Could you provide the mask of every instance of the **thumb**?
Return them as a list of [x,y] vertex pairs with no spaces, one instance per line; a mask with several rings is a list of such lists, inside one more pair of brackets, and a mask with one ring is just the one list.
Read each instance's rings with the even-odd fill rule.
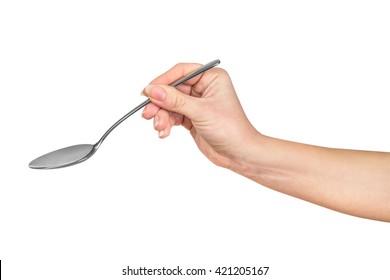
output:
[[165,85],[148,85],[144,91],[145,95],[150,99],[152,103],[164,109],[184,115],[191,119],[196,119],[201,111],[200,108],[200,99],[183,93],[173,87]]

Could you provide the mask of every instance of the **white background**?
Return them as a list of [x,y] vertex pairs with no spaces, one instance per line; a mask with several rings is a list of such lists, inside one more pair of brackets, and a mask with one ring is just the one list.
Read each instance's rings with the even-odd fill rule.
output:
[[[198,151],[186,129],[176,127],[168,139],[159,140],[151,122],[143,120],[138,113],[117,128],[90,160],[77,166],[51,171],[29,170],[28,163],[35,157],[55,149],[79,143],[95,143],[111,124],[145,99],[138,94],[148,82],[178,62],[208,62],[218,57],[231,76],[243,106],[252,123],[263,133],[274,137],[323,146],[356,149],[390,151],[389,113],[390,73],[390,8],[387,1],[82,1],[4,1],[0,1],[0,120],[1,124],[0,167],[0,254],[4,279],[161,279],[157,277],[122,277],[122,268],[128,266],[202,268],[213,271],[219,266],[270,266],[269,275],[263,279],[389,279],[390,228],[388,223],[366,220],[342,214],[272,191],[234,173],[214,166]],[[233,279],[210,274],[206,277],[182,277],[182,279]],[[242,276],[234,279],[262,279]]]

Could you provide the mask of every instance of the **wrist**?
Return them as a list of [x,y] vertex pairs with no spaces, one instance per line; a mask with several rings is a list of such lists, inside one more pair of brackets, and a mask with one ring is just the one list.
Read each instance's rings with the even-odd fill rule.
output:
[[256,131],[251,137],[245,139],[237,153],[231,158],[231,164],[228,168],[233,171],[241,175],[246,177],[250,177],[261,174],[266,165],[265,159],[266,157],[266,148],[271,140],[272,139]]
[[287,181],[293,179],[298,170],[296,170],[295,161],[299,156],[292,151],[291,142],[286,141],[266,136],[258,132],[246,142],[241,152],[232,159],[232,163],[229,169],[241,175],[257,182],[265,186],[271,187],[275,189],[279,189],[278,185],[282,185]]

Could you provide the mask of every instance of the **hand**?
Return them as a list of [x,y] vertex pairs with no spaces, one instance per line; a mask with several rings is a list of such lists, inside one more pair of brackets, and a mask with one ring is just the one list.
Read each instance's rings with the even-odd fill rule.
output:
[[159,133],[160,139],[169,136],[172,126],[181,125],[188,129],[200,150],[216,165],[229,168],[234,160],[239,157],[245,146],[254,136],[259,134],[248,120],[241,106],[229,76],[225,70],[218,68],[213,68],[175,88],[167,85],[191,72],[200,66],[199,64],[186,64],[182,63],[175,66],[154,80],[144,89],[143,94],[149,98],[152,103],[146,106],[142,114],[143,118],[150,119],[154,118],[154,127]]

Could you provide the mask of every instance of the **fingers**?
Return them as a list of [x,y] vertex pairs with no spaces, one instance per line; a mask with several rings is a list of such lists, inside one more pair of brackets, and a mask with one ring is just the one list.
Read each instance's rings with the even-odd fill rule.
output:
[[[192,126],[191,121],[187,118],[185,122],[183,122],[184,116],[173,112],[169,112],[152,103],[147,105],[144,109],[141,116],[148,120],[154,118],[154,127],[159,133],[159,138],[164,138],[168,136],[173,125],[178,125],[183,124],[188,129]],[[179,63],[152,81],[151,84],[170,84],[179,79],[198,68],[201,64]],[[178,90],[187,94],[190,94],[192,85],[199,81],[201,75],[196,77],[177,87]]]
[[168,136],[173,125],[183,125],[186,129],[191,129],[193,124],[192,120],[201,121],[205,118],[203,112],[207,111],[206,102],[200,98],[210,92],[209,85],[213,85],[215,80],[221,73],[215,68],[197,76],[180,85],[175,88],[167,86],[191,72],[200,67],[201,64],[179,63],[152,81],[149,86],[144,89],[143,94],[149,98],[152,102],[146,106],[142,114],[145,119],[150,119],[154,118],[154,126],[162,139]]

